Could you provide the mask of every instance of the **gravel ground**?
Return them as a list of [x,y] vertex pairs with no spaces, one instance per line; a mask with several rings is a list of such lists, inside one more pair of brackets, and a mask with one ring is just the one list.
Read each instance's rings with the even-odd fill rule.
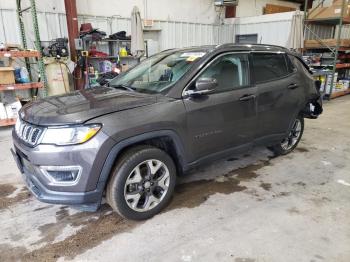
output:
[[342,262],[350,262],[350,113],[350,95],[325,104],[325,113],[317,120],[307,120],[304,136],[298,148],[292,153],[286,156],[274,158],[267,149],[257,148],[243,155],[236,155],[197,170],[179,181],[173,200],[165,211],[149,220],[141,222],[128,221],[120,218],[105,204],[98,212],[92,213],[81,212],[65,206],[51,205],[39,202],[26,190],[9,151],[11,145],[10,128],[0,129],[0,261],[124,261],[213,261],[256,262],[264,261],[309,262],[327,261]]

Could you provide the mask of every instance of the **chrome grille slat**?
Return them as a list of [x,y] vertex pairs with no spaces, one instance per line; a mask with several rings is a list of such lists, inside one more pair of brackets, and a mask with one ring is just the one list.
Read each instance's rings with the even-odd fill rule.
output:
[[31,126],[27,126],[27,128],[25,130],[25,136],[24,137],[26,141],[28,141],[30,133],[32,129],[32,127]]
[[20,128],[20,133],[19,131],[20,137],[23,137],[23,133],[24,131],[25,125],[21,125]]
[[30,124],[19,119],[17,120],[20,121],[20,125],[16,133],[19,138],[26,143],[32,146],[35,146],[38,142],[43,132],[43,128],[35,125]]
[[36,139],[37,139],[39,134],[40,134],[40,130],[38,129],[32,129],[34,130],[32,135],[31,138],[31,142],[34,143],[35,143]]

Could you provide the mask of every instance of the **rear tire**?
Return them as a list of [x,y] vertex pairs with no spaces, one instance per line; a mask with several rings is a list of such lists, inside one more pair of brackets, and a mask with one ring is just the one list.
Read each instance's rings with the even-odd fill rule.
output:
[[176,182],[176,168],[174,163],[170,156],[165,152],[158,148],[150,146],[136,146],[126,151],[117,162],[107,187],[106,193],[107,201],[112,208],[120,215],[125,218],[133,220],[143,220],[152,217],[158,213],[170,202]]
[[304,119],[303,117],[299,115],[294,121],[291,129],[287,137],[284,139],[278,144],[277,144],[270,147],[268,148],[276,154],[274,155],[285,155],[293,151],[297,146],[303,134],[304,128]]

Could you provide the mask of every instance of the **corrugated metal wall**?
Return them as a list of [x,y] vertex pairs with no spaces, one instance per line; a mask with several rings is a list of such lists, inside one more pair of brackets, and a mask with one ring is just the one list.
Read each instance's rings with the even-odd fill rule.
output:
[[318,38],[321,39],[328,39],[333,37],[334,33],[334,28],[333,26],[323,25],[319,25],[309,24],[305,31],[305,39],[309,40]]
[[[265,44],[272,44],[285,46],[288,38],[289,30],[291,23],[291,14],[286,13],[284,14],[269,15],[272,17],[262,16],[238,19],[230,24],[223,24],[219,25],[183,22],[175,21],[155,21],[153,28],[148,33],[153,34],[159,43],[159,50],[177,47],[211,44],[234,43],[236,34],[258,34],[258,42]],[[42,41],[48,41],[55,38],[67,36],[66,19],[64,13],[38,12],[39,28]],[[92,23],[94,27],[104,31],[108,34],[123,30],[130,32],[130,18],[80,15],[78,17],[79,23]],[[0,42],[15,43],[21,43],[16,11],[8,9],[0,9]],[[331,38],[334,30],[327,26],[310,27],[322,38]],[[31,18],[28,12],[24,17],[25,23],[29,25],[26,28],[28,43],[29,47],[33,47],[33,33],[31,29]],[[350,38],[350,26],[345,26],[342,32],[342,38]],[[314,39],[315,37],[306,30],[306,39]]]
[[[332,38],[337,37],[338,33],[339,26],[337,26],[334,30],[334,26],[322,25],[309,25],[308,29],[305,30],[305,35],[306,35],[305,39],[318,39],[316,38],[323,39],[328,39]],[[349,39],[350,37],[350,26],[348,25],[343,25],[341,34],[341,38],[344,39]]]
[[[285,29],[290,27],[290,19],[282,19],[278,21],[266,22],[262,22],[258,19],[253,22],[244,22],[244,20],[235,22],[237,23],[216,25],[210,24],[193,23],[174,21],[155,21],[151,31],[156,35],[159,42],[159,49],[162,50],[170,48],[210,44],[234,43],[236,34],[249,34],[258,33],[260,43],[285,45],[288,37],[289,30]],[[38,15],[40,34],[43,41],[48,41],[55,38],[67,36],[65,14],[61,13],[39,12]],[[79,23],[92,23],[94,27],[104,31],[108,34],[123,30],[130,32],[130,18],[110,17],[79,15],[78,17]],[[18,24],[15,10],[6,10],[2,9],[0,12],[1,23],[0,32],[0,42],[16,43],[20,43],[20,35],[18,29]],[[27,26],[26,30],[28,40],[33,39],[31,30],[31,26]],[[30,15],[26,13],[25,20],[27,24],[31,25]],[[31,40],[28,45],[32,46]]]
[[[152,31],[157,32],[159,41],[160,50],[177,47],[211,44],[217,44],[227,40],[232,40],[232,37],[227,38],[227,32],[223,33],[224,37],[220,37],[221,28],[218,25],[172,21],[159,21],[155,20],[154,26],[152,27]],[[61,37],[67,37],[66,19],[64,13],[38,12],[38,17],[41,40],[46,41]],[[79,23],[92,23],[94,27],[106,32],[108,35],[122,30],[130,32],[131,24],[129,18],[80,15],[78,17]],[[21,43],[17,18],[15,10],[10,10],[0,9],[0,22],[3,26],[0,26],[0,42],[15,43]],[[32,27],[27,25],[26,30],[29,47],[33,47],[32,39],[33,33],[30,29]],[[24,14],[25,23],[31,25],[30,14]],[[230,35],[234,34],[230,31]],[[229,26],[224,25],[224,28]]]
[[284,46],[286,45],[289,33],[289,29],[291,24],[291,20],[279,20],[281,21],[262,22],[246,23],[242,23],[236,26],[236,34],[258,34],[258,43],[266,44],[270,44]]

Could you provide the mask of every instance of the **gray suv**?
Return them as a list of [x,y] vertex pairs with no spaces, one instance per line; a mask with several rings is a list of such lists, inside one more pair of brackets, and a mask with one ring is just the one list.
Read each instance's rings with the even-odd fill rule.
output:
[[281,47],[265,45],[242,45],[226,44],[218,46],[206,46],[167,50],[148,58],[135,67],[112,80],[107,86],[81,90],[64,95],[45,98],[26,105],[21,109],[17,123],[13,131],[13,155],[28,187],[35,196],[43,202],[70,205],[89,210],[97,210],[104,195],[109,205],[123,217],[137,220],[149,218],[161,211],[170,201],[178,175],[184,174],[190,169],[214,159],[222,158],[238,151],[246,150],[255,145],[266,145],[277,154],[287,154],[297,146],[304,129],[304,118],[316,118],[323,111],[318,88],[307,67],[297,55]]

